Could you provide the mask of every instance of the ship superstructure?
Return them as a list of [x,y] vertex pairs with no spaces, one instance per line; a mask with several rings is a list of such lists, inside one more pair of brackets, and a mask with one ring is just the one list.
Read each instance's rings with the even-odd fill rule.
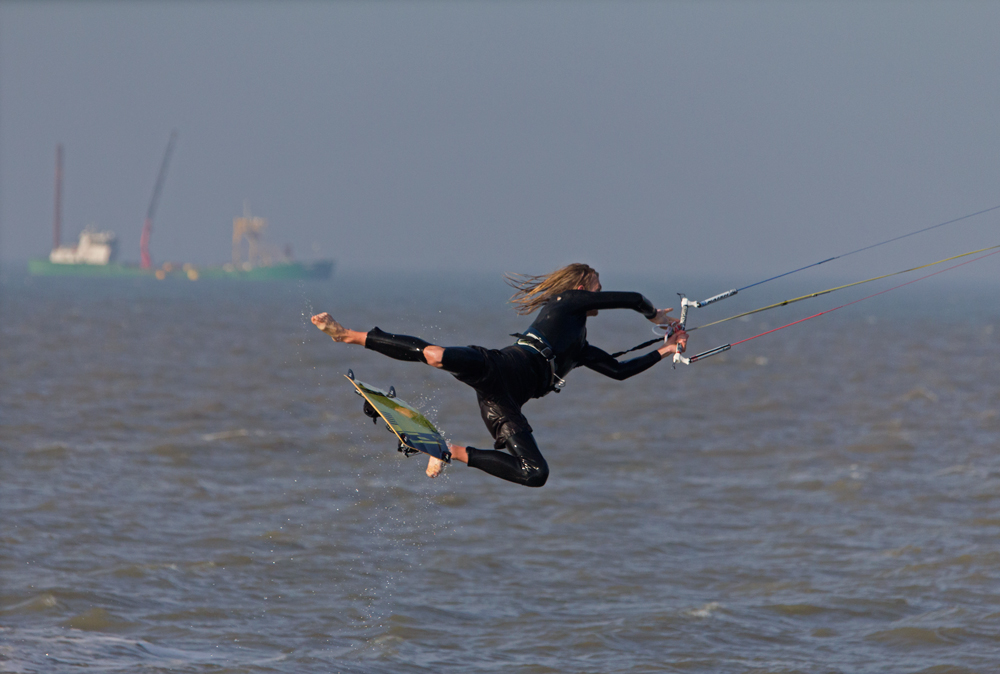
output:
[[77,246],[72,247],[59,245],[50,252],[49,261],[55,264],[66,264],[107,265],[116,261],[118,249],[117,235],[112,231],[97,231],[89,227],[80,234]]

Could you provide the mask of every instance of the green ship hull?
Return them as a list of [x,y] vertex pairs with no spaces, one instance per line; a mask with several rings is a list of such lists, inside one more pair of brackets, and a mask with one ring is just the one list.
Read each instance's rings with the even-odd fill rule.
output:
[[28,264],[29,271],[32,275],[43,276],[130,277],[154,276],[155,270],[149,269],[143,269],[136,265],[110,264],[105,265],[89,264],[71,264],[53,263],[48,260],[40,259],[31,259]]
[[193,280],[204,279],[263,280],[324,280],[330,278],[333,270],[333,261],[327,260],[310,263],[286,263],[242,269],[228,265],[224,266],[199,268],[189,265],[179,267],[152,269],[143,269],[134,265],[112,264],[102,265],[53,263],[47,260],[35,259],[29,261],[29,273],[38,276],[111,277],[137,277],[162,278],[177,277]]
[[224,278],[242,280],[322,280],[329,279],[333,270],[333,261],[326,260],[309,263],[286,263],[242,269],[227,265],[223,267],[209,267],[197,269],[198,277],[207,279]]

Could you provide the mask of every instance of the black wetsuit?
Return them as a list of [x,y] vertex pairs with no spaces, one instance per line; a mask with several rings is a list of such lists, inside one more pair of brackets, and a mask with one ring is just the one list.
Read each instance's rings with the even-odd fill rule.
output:
[[[514,345],[497,350],[474,346],[444,348],[442,368],[476,390],[482,417],[494,440],[495,450],[484,450],[468,447],[468,464],[501,478],[528,486],[541,487],[548,477],[548,467],[533,438],[531,427],[520,409],[528,400],[546,395],[573,368],[583,366],[618,380],[623,380],[646,370],[662,358],[657,350],[621,363],[586,341],[586,318],[589,311],[608,309],[632,309],[651,319],[657,313],[651,303],[638,292],[595,292],[570,289],[555,297],[545,304],[525,335]],[[423,360],[422,350],[430,344],[417,338],[385,333],[377,328],[368,333],[366,347],[402,360]]]

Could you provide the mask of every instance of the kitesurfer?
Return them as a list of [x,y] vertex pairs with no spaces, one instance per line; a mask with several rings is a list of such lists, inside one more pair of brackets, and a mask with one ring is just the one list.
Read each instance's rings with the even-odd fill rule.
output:
[[[677,323],[667,309],[658,310],[639,292],[603,292],[598,273],[588,265],[573,263],[548,275],[508,277],[508,282],[517,289],[511,301],[522,316],[541,310],[525,334],[518,334],[516,344],[498,350],[475,346],[441,347],[412,336],[388,334],[377,327],[367,333],[346,329],[325,312],[312,316],[312,322],[336,342],[358,344],[398,360],[423,362],[444,370],[475,389],[483,419],[494,440],[494,450],[448,445],[454,459],[506,480],[531,487],[542,487],[550,471],[533,438],[531,427],[520,409],[527,401],[561,389],[570,370],[582,366],[621,381],[642,372],[687,345],[687,333],[678,329],[661,347],[642,356],[622,362],[586,341],[586,319],[605,309],[633,309],[658,326]],[[434,478],[443,468],[441,460],[431,457],[426,473]]]

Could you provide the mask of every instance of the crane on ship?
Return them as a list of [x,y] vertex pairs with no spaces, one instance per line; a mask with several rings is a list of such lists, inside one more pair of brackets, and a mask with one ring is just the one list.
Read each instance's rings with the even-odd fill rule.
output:
[[144,222],[140,240],[140,268],[149,269],[153,265],[149,249],[149,243],[156,206],[164,183],[169,162],[177,136],[177,130],[172,130],[167,146]]

